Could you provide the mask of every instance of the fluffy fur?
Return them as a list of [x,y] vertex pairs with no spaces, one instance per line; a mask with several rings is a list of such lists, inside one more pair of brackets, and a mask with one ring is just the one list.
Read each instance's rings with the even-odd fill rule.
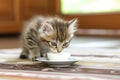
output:
[[63,49],[68,47],[75,31],[76,27],[77,19],[72,19],[74,20],[67,21],[58,17],[48,17],[38,16],[33,18],[27,22],[26,23],[23,30],[22,35],[23,48],[22,52],[20,56],[20,58],[24,59],[25,58],[29,58],[33,60],[35,60],[35,58],[39,57],[46,56],[46,53],[51,51],[52,52],[56,53],[60,53]]

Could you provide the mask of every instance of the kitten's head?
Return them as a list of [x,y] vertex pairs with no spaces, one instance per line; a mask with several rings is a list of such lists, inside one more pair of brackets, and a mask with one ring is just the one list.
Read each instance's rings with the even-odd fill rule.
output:
[[76,29],[77,19],[69,20],[71,21],[66,21],[62,19],[58,18],[53,18],[49,19],[44,22],[39,30],[40,35],[41,39],[43,42],[52,52],[56,52],[60,53],[63,49],[68,47],[70,43]]

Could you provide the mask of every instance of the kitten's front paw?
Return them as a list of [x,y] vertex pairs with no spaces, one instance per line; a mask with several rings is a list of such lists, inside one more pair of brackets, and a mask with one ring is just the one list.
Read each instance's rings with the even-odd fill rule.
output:
[[20,57],[18,58],[23,59],[28,59],[28,56],[26,55],[20,55]]
[[37,57],[34,57],[30,59],[33,61],[37,61]]

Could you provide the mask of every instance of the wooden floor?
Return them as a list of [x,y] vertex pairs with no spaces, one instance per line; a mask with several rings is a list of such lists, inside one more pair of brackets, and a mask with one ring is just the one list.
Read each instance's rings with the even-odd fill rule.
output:
[[[70,48],[72,50],[76,49],[77,50],[77,49],[80,50],[81,53],[83,53],[85,55],[85,51],[87,51],[86,53],[88,55],[87,58],[84,59],[86,61],[85,59],[88,59],[88,57],[89,56],[88,53],[91,55],[95,54],[95,55],[97,54],[97,55],[101,55],[102,54],[102,52],[99,52],[99,50],[98,50],[98,53],[97,50],[95,51],[96,52],[96,54],[94,53],[94,50],[91,49],[91,48],[88,48],[88,47],[96,47],[97,46],[101,47],[102,46],[102,47],[110,47],[110,49],[109,49],[110,51],[105,53],[109,53],[111,51],[111,48],[113,48],[114,47],[115,48],[115,47],[119,47],[120,48],[120,38],[105,38],[105,37],[75,37],[73,38],[72,42],[71,42],[72,46],[71,46],[72,48]],[[77,73],[80,73],[80,74],[78,75],[79,76],[81,73],[85,73],[85,76],[87,76],[85,78],[87,77],[88,80],[88,76],[90,76],[91,74],[95,74],[95,80],[96,78],[99,78],[99,76],[100,76],[100,79],[99,80],[120,80],[119,75],[120,74],[119,72],[120,72],[118,67],[120,66],[118,64],[116,65],[116,64],[112,64],[112,62],[110,62],[110,65],[107,64],[106,63],[104,63],[104,61],[103,61],[103,56],[102,57],[101,56],[99,57],[98,56],[96,57],[94,56],[94,57],[92,56],[92,58],[89,59],[89,62],[87,62],[86,63],[84,61],[83,66],[89,65],[88,66],[93,66],[94,67],[94,66],[98,66],[98,67],[104,67],[103,65],[105,64],[106,65],[110,67],[114,67],[114,66],[117,66],[117,67],[115,67],[115,71],[113,69],[108,70],[110,68],[104,69],[102,70],[102,68],[99,69],[99,70],[96,67],[95,69],[87,69],[85,70],[85,68],[83,67],[83,70],[82,69],[81,66],[82,66],[82,63],[80,64],[80,68],[77,67],[76,70],[72,69],[71,67],[70,69],[73,71],[74,73],[72,73],[74,75],[74,73],[77,74]],[[21,67],[21,65],[20,66],[17,65],[16,67],[16,64],[18,64],[20,62],[20,64],[25,62],[26,63],[25,61],[20,61],[18,62],[18,60],[16,61],[16,55],[20,56],[18,55],[20,52],[16,52],[16,50],[13,50],[13,52],[10,52],[8,53],[8,51],[10,51],[11,50],[11,48],[20,48],[21,47],[20,37],[19,36],[0,36],[0,49],[10,49],[10,50],[8,50],[8,51],[7,50],[4,51],[4,54],[2,54],[0,55],[1,56],[1,60],[0,60],[1,62],[6,63],[4,61],[7,61],[8,60],[8,62],[7,63],[9,62],[10,63],[10,60],[9,60],[11,56],[13,58],[13,53],[15,57],[15,61],[12,58],[11,61],[13,61],[12,64],[13,65],[13,62],[17,62],[15,63],[15,66],[13,66],[11,67],[11,65],[10,64],[8,65],[8,64],[6,64],[6,66],[2,64],[0,66],[1,69],[4,69],[5,71],[3,71],[3,73],[0,74],[1,76],[0,76],[0,79],[2,75],[4,75],[4,73],[8,74],[8,72],[11,72],[11,71],[9,71],[9,67],[11,69],[13,68],[14,71],[15,71],[14,68],[19,69],[19,72],[21,72],[21,74],[24,73],[23,70],[22,71],[20,71],[20,69],[24,69],[27,70],[27,69],[33,70],[31,68],[29,63],[29,68],[28,65],[25,66],[23,65],[23,67],[25,67],[25,68],[20,68]],[[102,64],[102,62],[101,63],[97,63],[97,62],[96,63],[94,61],[92,62],[92,60],[98,61],[99,60],[99,61],[103,61],[104,64]],[[55,71],[54,69],[48,68],[43,70],[43,71],[45,71],[50,69],[50,72],[51,70]],[[106,77],[106,79],[102,79],[102,77],[100,76],[101,73],[104,76],[103,78],[105,78]],[[87,47],[87,48],[84,49],[83,48],[79,49],[80,47]],[[34,70],[37,70],[34,65],[34,67],[32,66]],[[110,74],[109,79],[108,79],[108,74]],[[90,73],[90,75],[86,75],[86,73],[88,74],[88,73]],[[61,71],[62,69],[58,68],[58,70],[60,70]],[[114,77],[117,77],[117,79],[114,79]],[[92,52],[90,52],[90,51],[93,51],[93,54],[92,54]],[[66,68],[65,69],[63,69],[63,71],[66,70]],[[80,69],[80,71],[76,72],[78,70]],[[105,76],[104,74],[107,74],[107,76]],[[97,77],[96,77],[96,74],[98,74]],[[39,71],[37,71],[37,75]],[[58,71],[57,71],[57,75],[58,75]],[[5,53],[5,51],[7,51],[6,53]],[[7,54],[7,55],[4,55],[4,54]],[[117,57],[118,57],[118,54],[117,54]],[[95,60],[95,59],[98,59],[98,60]],[[40,70],[40,67],[39,67],[39,70]],[[119,70],[116,70],[116,68]],[[83,71],[83,72],[80,72],[80,71]],[[33,74],[36,74],[32,72]],[[55,73],[54,73],[54,76],[55,76]],[[6,76],[5,79],[7,79]],[[116,54],[115,51],[114,52]],[[103,54],[104,55],[105,52]],[[108,57],[106,57],[108,59]],[[70,71],[69,69],[68,71]],[[18,71],[16,73],[17,74]],[[41,73],[39,75],[41,75]],[[66,74],[68,76],[68,74]],[[73,80],[72,78],[71,80]],[[77,78],[76,80],[78,80]],[[3,52],[0,52],[3,53]],[[15,53],[18,53],[18,54]],[[108,55],[108,54],[105,54]],[[119,62],[119,61],[116,61]],[[36,71],[33,71],[36,72]],[[12,73],[9,73],[12,74]],[[77,47],[79,47],[77,48]],[[86,50],[86,49],[88,49]],[[82,51],[83,50],[83,52]],[[11,55],[12,54],[12,56]],[[115,55],[114,56],[115,57]],[[6,57],[6,56],[8,56]],[[111,59],[111,57],[110,58]],[[100,60],[100,59],[102,59]],[[27,61],[27,62],[29,62]],[[106,68],[106,66],[105,67]],[[8,70],[8,72],[7,71]],[[85,71],[87,71],[85,72]],[[48,74],[50,74],[48,73]],[[1,75],[1,74],[3,74]],[[45,75],[47,75],[45,74]],[[111,74],[113,74],[111,75]],[[116,74],[118,74],[116,75]],[[20,78],[22,78],[20,77]],[[17,50],[18,51],[18,50]],[[88,51],[87,50],[88,50]],[[89,52],[88,51],[89,51]],[[90,52],[90,53],[89,52]],[[11,53],[11,54],[10,53]],[[82,55],[82,54],[81,54]],[[111,54],[110,54],[111,55]],[[113,54],[112,54],[113,55]],[[83,56],[82,56],[83,57]],[[84,56],[85,57],[85,56]],[[5,57],[5,58],[4,57]],[[9,58],[8,58],[9,57]],[[20,59],[19,59],[20,60]],[[91,62],[90,62],[91,61]],[[94,62],[94,63],[93,63]],[[111,66],[112,65],[112,66]],[[117,65],[118,65],[118,66]],[[27,69],[26,69],[27,68]],[[57,70],[57,69],[56,69]],[[75,72],[74,71],[75,71]],[[76,72],[76,73],[75,72]],[[63,74],[63,73],[62,73]],[[99,74],[98,73],[99,73]],[[115,75],[114,74],[115,74]],[[15,76],[16,76],[16,75]],[[19,75],[18,75],[19,76]],[[48,76],[48,75],[47,76]],[[62,76],[63,76],[63,75]],[[71,76],[71,75],[70,75]],[[82,77],[83,77],[83,76]],[[94,78],[94,77],[93,77]],[[91,79],[92,80],[92,79]],[[98,79],[97,80],[98,80]]]

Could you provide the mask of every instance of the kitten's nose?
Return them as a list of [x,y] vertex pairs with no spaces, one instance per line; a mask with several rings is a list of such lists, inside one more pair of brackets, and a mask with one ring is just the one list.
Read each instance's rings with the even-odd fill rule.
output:
[[59,53],[63,50],[58,50],[57,48],[57,52]]
[[62,45],[59,45],[57,48],[57,52],[60,53],[62,50]]
[[57,51],[59,53],[62,51]]

